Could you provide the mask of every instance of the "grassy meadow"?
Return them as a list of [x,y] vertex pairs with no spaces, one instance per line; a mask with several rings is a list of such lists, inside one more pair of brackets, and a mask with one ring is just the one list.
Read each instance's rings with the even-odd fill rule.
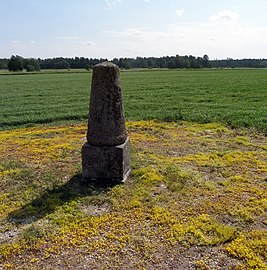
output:
[[[171,121],[182,120],[193,121],[202,123],[215,122],[221,122],[233,126],[255,127],[267,132],[267,69],[243,70],[166,70],[128,71],[122,72],[122,83],[126,115],[127,120],[155,119]],[[91,78],[91,73],[85,72],[67,72],[55,73],[43,72],[39,74],[28,74],[12,76],[0,75],[0,130],[16,126],[64,121],[68,120],[83,121],[87,119]]]
[[267,199],[266,195],[267,173],[266,108],[267,70],[207,70],[191,71],[149,70],[145,71],[122,71],[122,80],[128,131],[131,142],[131,161],[132,171],[128,183],[113,186],[81,181],[81,148],[85,141],[91,73],[87,72],[70,72],[11,75],[0,75],[0,103],[1,109],[0,128],[0,269],[136,269],[263,270],[267,269]]

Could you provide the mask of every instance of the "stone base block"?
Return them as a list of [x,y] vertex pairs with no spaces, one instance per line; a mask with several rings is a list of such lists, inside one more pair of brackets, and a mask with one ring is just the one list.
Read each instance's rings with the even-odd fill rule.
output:
[[124,144],[116,146],[95,146],[88,143],[85,143],[82,148],[82,174],[83,178],[87,179],[96,180],[109,180],[109,179],[113,181],[124,182],[127,178],[130,172],[130,141],[128,137]]

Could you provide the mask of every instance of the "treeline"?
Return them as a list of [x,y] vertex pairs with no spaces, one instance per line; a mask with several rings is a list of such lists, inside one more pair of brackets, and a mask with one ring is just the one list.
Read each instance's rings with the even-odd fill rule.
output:
[[[187,68],[195,69],[202,68],[267,68],[267,59],[233,59],[229,58],[222,60],[210,60],[207,54],[202,57],[196,57],[191,55],[187,56],[175,55],[177,56],[151,57],[121,58],[113,58],[111,61],[123,69],[142,68],[170,68],[168,69]],[[60,57],[44,59],[24,58],[20,56],[13,56],[9,59],[0,59],[0,69],[7,69],[11,71],[18,71],[22,70],[33,71],[38,71],[42,69],[92,69],[93,66],[99,63],[108,60],[103,58],[88,58],[82,57],[66,58]]]
[[[198,68],[209,67],[209,59],[206,54],[202,59],[201,57],[187,56],[181,56],[178,55],[169,57],[170,56],[155,58],[157,57],[148,57],[126,58],[115,58],[110,61],[124,69],[139,68]],[[98,59],[79,57],[73,58],[57,58],[40,60],[40,65],[41,69],[72,68],[70,69],[81,68],[91,69],[95,65],[99,63],[108,60],[106,59]]]
[[8,65],[9,59],[5,58],[1,59],[0,60],[0,70],[3,70],[8,69]]
[[224,60],[214,60],[210,61],[211,67],[214,68],[267,68],[267,59],[234,59],[228,58]]
[[[24,58],[20,56],[13,56],[9,59],[0,59],[0,69],[8,69],[11,71],[19,71],[25,69],[28,71],[33,71],[43,69],[92,69],[93,66],[109,59],[86,58],[82,57],[68,58],[58,57],[54,58],[42,59]],[[122,58],[115,58],[110,61],[117,65],[123,69],[142,68],[169,68],[173,69],[178,68],[206,68],[210,67],[209,57],[205,54],[203,57],[187,56],[183,56],[175,55],[177,56],[153,57]]]
[[10,71],[23,71],[24,69],[29,72],[38,71],[40,71],[40,63],[39,59],[31,58],[24,58],[20,56],[17,55],[17,56],[12,55],[10,59],[0,59],[0,69],[7,69]]

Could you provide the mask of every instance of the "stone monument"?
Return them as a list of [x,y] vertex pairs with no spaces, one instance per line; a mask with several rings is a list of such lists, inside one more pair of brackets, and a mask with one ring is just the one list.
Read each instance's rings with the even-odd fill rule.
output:
[[88,124],[87,141],[82,148],[82,175],[84,179],[89,179],[99,181],[106,180],[104,181],[124,182],[127,178],[130,172],[130,141],[126,129],[121,90],[120,72],[118,66],[109,62],[104,62],[94,66],[92,79],[90,105],[89,111]]

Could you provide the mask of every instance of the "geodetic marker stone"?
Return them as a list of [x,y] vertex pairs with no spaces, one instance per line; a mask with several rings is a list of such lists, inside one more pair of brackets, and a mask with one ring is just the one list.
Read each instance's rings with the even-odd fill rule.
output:
[[115,64],[108,62],[103,62],[93,67],[93,72],[89,113],[88,122],[87,143],[84,144],[82,148],[82,172],[83,178],[96,179],[107,179],[119,181],[125,181],[130,171],[130,142],[126,130],[121,90],[121,85],[119,69]]

